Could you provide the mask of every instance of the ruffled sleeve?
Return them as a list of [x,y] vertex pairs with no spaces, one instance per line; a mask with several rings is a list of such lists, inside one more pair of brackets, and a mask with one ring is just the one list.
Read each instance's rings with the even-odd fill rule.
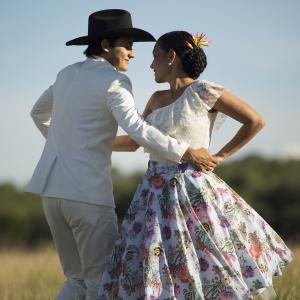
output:
[[[198,82],[196,86],[196,91],[200,99],[198,104],[200,107],[204,107],[210,115],[210,111],[214,106],[217,101],[225,90],[226,89],[222,86],[216,83],[204,80]],[[227,117],[226,115],[220,112],[216,111],[211,113],[214,115],[214,119],[213,124],[212,131],[215,132],[222,126]]]
[[211,110],[212,109],[219,98],[225,90],[226,89],[222,86],[213,82],[202,80],[197,85],[197,92],[202,101],[203,104],[207,110]]

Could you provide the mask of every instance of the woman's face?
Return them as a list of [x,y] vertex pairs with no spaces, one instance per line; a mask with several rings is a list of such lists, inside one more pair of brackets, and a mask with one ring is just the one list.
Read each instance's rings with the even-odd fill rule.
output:
[[156,43],[153,50],[153,60],[150,66],[151,69],[153,69],[156,83],[160,83],[167,82],[168,76],[170,73],[170,66],[167,64],[169,63],[168,58],[168,54],[160,47],[158,43]]

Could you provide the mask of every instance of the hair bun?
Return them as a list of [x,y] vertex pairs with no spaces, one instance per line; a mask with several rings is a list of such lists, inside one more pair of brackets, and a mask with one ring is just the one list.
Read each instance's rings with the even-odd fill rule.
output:
[[193,79],[197,79],[200,75],[205,69],[207,65],[207,59],[205,54],[202,48],[198,47],[194,47],[186,50],[185,54],[181,57],[183,69],[184,69],[185,73]]
[[[183,69],[186,74],[193,79],[197,79],[204,70],[206,68],[207,62],[206,56],[202,48],[195,45],[194,40],[192,35],[185,31],[173,31],[165,34],[160,37],[157,42],[163,50],[167,52],[171,50],[174,50],[181,60]],[[199,40],[201,37],[199,35]]]

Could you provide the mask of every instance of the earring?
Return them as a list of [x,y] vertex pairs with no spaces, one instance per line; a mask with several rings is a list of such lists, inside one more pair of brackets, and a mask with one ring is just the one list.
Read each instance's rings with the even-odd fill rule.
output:
[[170,66],[173,64],[170,62],[167,64]]

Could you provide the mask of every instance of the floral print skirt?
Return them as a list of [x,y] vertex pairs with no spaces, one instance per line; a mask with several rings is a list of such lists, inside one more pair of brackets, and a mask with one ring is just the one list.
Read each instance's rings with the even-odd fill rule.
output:
[[258,213],[248,205],[245,201],[214,173],[207,174],[197,171],[187,164],[161,163],[150,161],[149,166],[139,185],[121,226],[121,230],[103,276],[98,295],[98,300],[110,299],[125,300],[159,299],[164,300],[186,299],[193,300],[207,299],[211,300],[224,299],[252,299],[256,293],[272,286],[272,276],[281,275],[281,269],[292,260],[292,254],[282,240]]

